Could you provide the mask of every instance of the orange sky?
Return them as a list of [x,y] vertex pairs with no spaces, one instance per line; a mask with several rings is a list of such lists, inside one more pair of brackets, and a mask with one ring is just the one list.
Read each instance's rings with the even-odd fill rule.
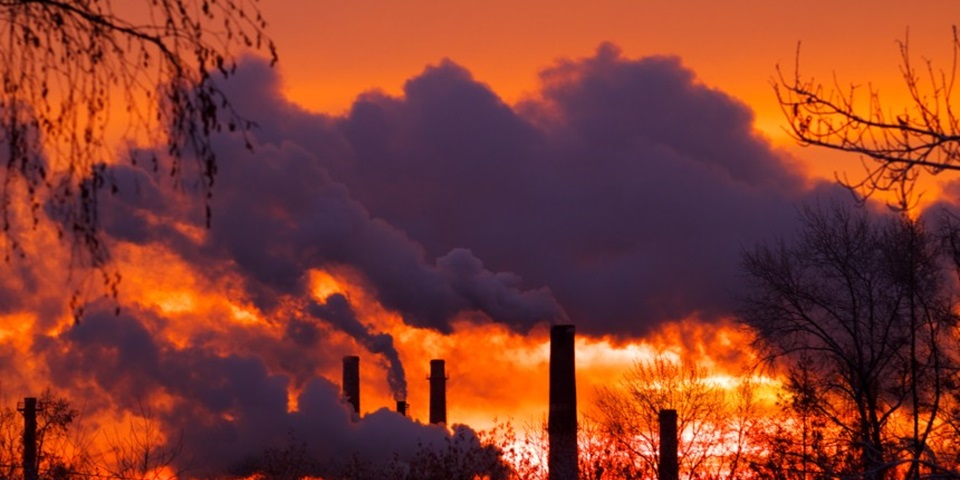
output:
[[339,2],[266,2],[262,6],[282,56],[281,70],[290,96],[303,106],[315,111],[339,111],[347,107],[356,94],[373,87],[398,93],[403,81],[446,56],[466,67],[510,102],[537,88],[537,71],[558,58],[590,55],[599,43],[608,41],[620,46],[629,58],[658,54],[677,55],[708,85],[719,88],[749,103],[758,113],[758,124],[768,133],[781,123],[769,83],[778,63],[792,65],[796,43],[802,40],[805,71],[826,77],[835,71],[841,80],[876,83],[885,91],[899,87],[896,40],[904,38],[908,28],[916,52],[948,63],[951,25],[957,21],[960,5],[950,0],[907,2],[890,0],[838,2],[820,0],[798,3],[755,0],[728,2],[685,0],[676,2],[608,1],[590,3],[543,1],[432,2],[417,0],[406,2],[369,1]]

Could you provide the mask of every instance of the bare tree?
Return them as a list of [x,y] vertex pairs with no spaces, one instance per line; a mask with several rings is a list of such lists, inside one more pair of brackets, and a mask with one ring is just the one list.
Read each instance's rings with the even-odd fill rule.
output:
[[[544,418],[539,421],[530,421],[520,424],[519,429],[510,421],[500,421],[489,431],[481,432],[481,438],[488,444],[493,445],[502,452],[501,458],[512,470],[509,479],[514,480],[546,480],[548,476],[548,460],[549,438],[547,430],[547,420]],[[581,476],[584,476],[584,455],[591,455],[585,452],[583,441],[585,437],[584,430],[590,430],[589,426],[585,426],[584,419],[578,419],[578,428],[581,433],[579,437],[581,442],[579,451],[580,455]]]
[[681,471],[685,478],[737,478],[746,463],[743,458],[755,411],[755,400],[748,386],[732,391],[710,382],[706,369],[661,355],[650,360],[637,363],[616,386],[600,388],[597,393],[599,437],[609,440],[606,471],[616,478],[651,478],[656,476],[659,462],[659,412],[664,409],[676,409],[678,414],[678,429],[682,434],[679,451]]
[[847,451],[856,452],[856,461],[837,474],[856,475],[870,479],[885,478],[895,472],[899,478],[920,478],[925,471],[943,467],[932,463],[927,453],[937,448],[939,427],[945,419],[946,386],[954,381],[956,363],[954,297],[945,276],[948,270],[936,237],[926,232],[923,222],[902,216],[873,218],[864,211],[836,206],[829,208],[809,207],[802,211],[803,228],[795,242],[760,246],[744,254],[743,267],[752,288],[744,299],[741,320],[759,333],[761,350],[787,367],[802,394],[806,413],[828,419],[837,429]]
[[821,412],[821,402],[827,401],[820,397],[820,391],[810,368],[810,360],[802,358],[795,363],[788,373],[782,392],[778,394],[779,412],[758,433],[757,443],[764,446],[765,454],[753,459],[749,469],[759,477],[777,480],[806,480],[812,478],[836,478],[841,472],[855,470],[848,467],[856,462],[854,452],[847,446],[851,443],[844,437],[844,433]]
[[[82,413],[71,405],[65,398],[56,396],[51,390],[47,389],[42,394],[37,403],[37,454],[35,467],[41,478],[49,479],[78,478],[94,476],[97,470],[95,456],[92,452],[92,436],[85,426]],[[22,414],[15,409],[16,402],[0,406],[0,479],[23,479],[22,463],[24,422]]]
[[[160,0],[115,3],[110,0],[0,0],[0,114],[0,158],[4,164],[0,208],[6,255],[23,255],[22,238],[47,215],[53,220],[59,234],[66,237],[83,264],[101,268],[109,257],[100,235],[96,208],[101,190],[113,187],[105,166],[124,157],[135,164],[147,162],[155,172],[172,177],[175,184],[198,189],[205,199],[207,220],[218,161],[210,136],[219,130],[247,131],[253,124],[235,111],[218,81],[235,73],[235,49],[265,49],[276,62],[275,46],[263,32],[267,25],[254,0]],[[158,155],[153,148],[138,150],[137,144],[163,145]],[[105,277],[113,287],[119,278]],[[128,149],[116,154],[118,144]]]
[[82,419],[82,412],[74,407],[66,398],[56,396],[47,388],[39,398],[37,419],[38,423],[37,432],[38,470],[42,478],[60,479],[77,478],[90,475],[96,470],[95,461],[90,451],[92,439],[90,432],[85,429]]
[[107,446],[98,462],[109,477],[128,480],[165,480],[171,478],[181,478],[186,471],[181,467],[183,447],[182,436],[177,438],[166,438],[159,422],[150,407],[138,401],[139,411],[123,428],[114,427],[112,434],[105,433]]
[[953,61],[949,69],[939,71],[928,61],[918,68],[911,59],[908,41],[900,42],[901,72],[911,100],[911,106],[898,113],[886,111],[876,91],[870,88],[865,92],[853,85],[843,89],[835,80],[832,86],[826,86],[814,79],[802,77],[799,71],[799,47],[794,75],[787,77],[778,66],[775,91],[793,137],[802,145],[818,146],[861,155],[865,176],[861,179],[837,178],[845,185],[867,197],[878,191],[890,191],[896,194],[901,208],[910,208],[915,181],[922,172],[937,174],[946,170],[960,170],[960,118],[955,110],[953,94],[960,52],[960,37],[955,26],[953,32]]

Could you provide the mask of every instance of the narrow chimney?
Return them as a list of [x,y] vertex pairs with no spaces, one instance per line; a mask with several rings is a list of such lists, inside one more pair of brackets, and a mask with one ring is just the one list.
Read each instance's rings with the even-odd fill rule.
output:
[[356,418],[359,418],[360,410],[360,399],[359,356],[343,356],[343,376],[342,385],[343,395],[347,402],[351,405]]
[[659,480],[679,480],[678,441],[678,419],[676,410],[668,409],[664,409],[659,412],[659,443],[660,447],[659,460]]
[[571,325],[554,325],[551,330],[550,361],[548,434],[549,438],[548,465],[548,480],[577,480],[578,476],[577,414],[575,365],[575,327]]
[[447,378],[445,374],[445,361],[441,359],[434,359],[430,361],[430,368],[431,374],[429,378],[430,384],[430,401],[429,422],[432,424],[446,424],[446,396],[445,385]]
[[401,400],[397,400],[396,403],[396,411],[401,415],[406,417],[407,413],[409,405],[406,401]]
[[24,417],[22,462],[23,476],[24,480],[37,480],[38,476],[37,451],[37,399],[32,397],[26,397],[23,406],[20,410]]

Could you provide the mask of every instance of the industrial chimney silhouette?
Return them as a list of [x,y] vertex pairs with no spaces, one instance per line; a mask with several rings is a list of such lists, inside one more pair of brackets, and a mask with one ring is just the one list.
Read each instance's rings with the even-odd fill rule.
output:
[[409,410],[409,405],[406,401],[402,400],[397,400],[396,403],[396,412],[403,416],[407,416],[408,408]]
[[37,419],[38,403],[36,397],[25,397],[23,407],[17,409],[24,415],[23,445],[22,458],[23,480],[38,480],[38,464],[37,459],[38,455],[37,442]]
[[578,480],[577,417],[575,365],[575,327],[571,325],[554,325],[551,330],[550,361],[548,434],[549,438],[548,465],[548,480]]
[[677,411],[672,409],[664,409],[659,411],[659,436],[660,440],[659,453],[659,480],[679,480],[678,441],[678,418]]
[[434,359],[430,361],[430,369],[431,373],[429,378],[430,384],[430,389],[429,422],[432,424],[446,424],[446,396],[445,385],[447,378],[445,374],[445,361],[441,359]]
[[354,418],[358,420],[360,412],[360,399],[359,356],[343,356],[343,369],[342,392],[344,397],[351,406],[355,415]]

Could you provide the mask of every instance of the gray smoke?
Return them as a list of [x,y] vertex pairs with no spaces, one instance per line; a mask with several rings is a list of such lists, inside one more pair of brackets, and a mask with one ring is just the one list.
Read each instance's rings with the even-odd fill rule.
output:
[[387,363],[387,381],[395,400],[405,401],[407,394],[407,385],[404,368],[397,352],[391,335],[384,333],[374,333],[365,325],[359,321],[354,310],[346,297],[338,293],[328,297],[323,304],[311,301],[308,310],[310,314],[325,321],[351,336],[361,345],[372,353],[382,355]]

